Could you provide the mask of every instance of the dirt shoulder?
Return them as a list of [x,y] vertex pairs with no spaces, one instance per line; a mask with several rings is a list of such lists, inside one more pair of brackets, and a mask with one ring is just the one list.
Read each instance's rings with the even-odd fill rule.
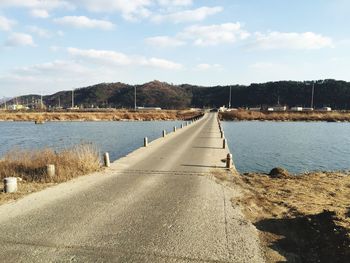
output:
[[83,112],[85,111],[77,112],[9,112],[0,112],[0,120],[3,121],[115,121],[130,120],[143,121],[166,120],[187,120],[199,115],[201,113],[197,111],[185,110],[172,110],[150,111],[134,111],[112,110],[114,111],[96,112]]
[[238,110],[234,110],[236,111],[224,112],[219,114],[220,119],[227,121],[315,121],[338,122],[350,122],[350,112],[338,112],[340,111],[326,112],[317,111],[311,112],[262,112],[258,111]]
[[267,175],[254,173],[235,176],[229,180],[229,185],[241,191],[241,195],[232,199],[233,205],[238,205],[242,207],[247,218],[254,223],[259,232],[261,242],[265,249],[265,255],[268,262],[348,262],[350,255],[350,173],[332,172],[321,172],[276,178],[272,178]]
[[266,262],[349,262],[350,254],[350,172],[318,172],[291,176],[284,176],[280,178],[272,178],[268,175],[252,173],[241,175],[236,174],[229,178],[219,174],[214,176],[227,186],[239,191],[241,195],[235,195],[232,199],[232,205],[241,207],[248,220],[252,222],[259,231],[260,240],[264,250]]

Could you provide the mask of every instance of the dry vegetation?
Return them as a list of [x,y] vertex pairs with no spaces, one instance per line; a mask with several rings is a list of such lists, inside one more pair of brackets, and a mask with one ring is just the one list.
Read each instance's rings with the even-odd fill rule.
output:
[[255,120],[264,121],[316,121],[339,122],[344,122],[350,121],[350,112],[335,112],[337,111],[329,112],[322,112],[318,111],[310,112],[265,112],[255,111],[241,110],[232,111],[228,112],[220,113],[220,119],[229,121],[232,120],[241,121],[246,120],[251,121]]
[[261,240],[266,249],[265,254],[268,262],[349,262],[350,252],[350,173],[332,172],[321,172],[290,176],[284,176],[277,178],[262,174],[247,174],[235,176],[229,179],[216,176],[220,180],[226,179],[232,187],[241,189],[242,193],[240,197],[232,199],[233,205],[241,205],[246,215],[255,225],[259,231]]
[[[19,192],[15,194],[8,194],[0,193],[0,204],[9,200],[16,199],[28,193],[37,191],[54,184],[69,180],[75,177],[91,173],[100,169],[100,160],[98,152],[91,144],[83,144],[57,153],[50,149],[36,150],[14,150],[6,154],[0,161],[0,178],[1,180],[6,177],[17,177],[21,179],[19,182]],[[46,168],[47,164],[54,164],[56,168],[56,176],[52,178],[47,175]]]
[[185,120],[190,119],[201,114],[197,111],[185,110],[172,110],[150,111],[137,111],[115,110],[110,111],[92,112],[22,112],[0,112],[0,120],[5,121],[112,121],[133,120],[142,121],[165,120]]

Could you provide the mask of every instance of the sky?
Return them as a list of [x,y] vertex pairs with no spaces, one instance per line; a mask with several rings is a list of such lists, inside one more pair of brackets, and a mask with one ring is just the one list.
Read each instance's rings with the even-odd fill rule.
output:
[[0,0],[0,98],[29,94],[51,94],[61,90],[69,90],[104,82],[122,82],[130,84],[140,84],[154,80],[158,80],[176,84],[186,83],[205,86],[220,85],[246,84],[280,80],[295,80],[332,79],[350,80],[350,25],[348,19],[350,8],[350,1],[344,0],[149,0]]

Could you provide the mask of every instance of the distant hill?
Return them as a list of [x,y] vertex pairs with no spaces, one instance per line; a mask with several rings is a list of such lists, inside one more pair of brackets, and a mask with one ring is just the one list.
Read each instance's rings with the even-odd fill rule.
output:
[[[232,107],[254,107],[259,106],[276,105],[278,101],[281,105],[310,107],[312,85],[307,82],[283,81],[258,84],[252,84],[248,86],[241,85],[205,87],[185,84],[181,85],[173,85],[168,83],[157,81],[153,81],[145,84],[135,86],[121,83],[103,83],[88,87],[75,90],[75,105],[87,107],[101,107],[134,108],[134,89],[136,86],[137,94],[137,106],[158,107],[170,109],[193,107],[218,107],[224,105],[228,105],[230,86],[232,94]],[[315,88],[314,103],[315,107],[329,106],[335,109],[350,109],[350,83],[348,82],[329,79],[315,84]],[[48,106],[57,106],[70,107],[72,91],[62,91],[51,95],[43,97],[44,104]],[[39,95],[29,95],[16,98],[23,103],[30,102],[40,99]]]

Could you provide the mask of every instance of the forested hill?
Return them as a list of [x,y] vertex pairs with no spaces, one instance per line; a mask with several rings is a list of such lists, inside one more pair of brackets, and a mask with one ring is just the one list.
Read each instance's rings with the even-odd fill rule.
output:
[[[258,84],[252,84],[248,86],[239,85],[206,87],[190,85],[173,85],[158,81],[154,81],[141,85],[134,86],[121,83],[104,83],[88,87],[75,90],[74,96],[76,105],[87,107],[102,107],[133,108],[134,104],[134,89],[136,86],[137,94],[137,106],[169,108],[168,109],[192,107],[218,107],[224,105],[228,105],[230,90],[231,86],[232,107],[251,107],[272,105],[276,105],[278,101],[281,105],[310,107],[312,85],[308,82],[283,81]],[[329,106],[335,109],[350,109],[350,83],[344,81],[326,80],[315,82],[315,88],[314,103],[315,107]],[[45,105],[57,106],[60,100],[61,107],[70,107],[72,91],[63,91],[52,95],[46,96],[43,98]],[[23,103],[39,96],[29,95],[17,98]]]

